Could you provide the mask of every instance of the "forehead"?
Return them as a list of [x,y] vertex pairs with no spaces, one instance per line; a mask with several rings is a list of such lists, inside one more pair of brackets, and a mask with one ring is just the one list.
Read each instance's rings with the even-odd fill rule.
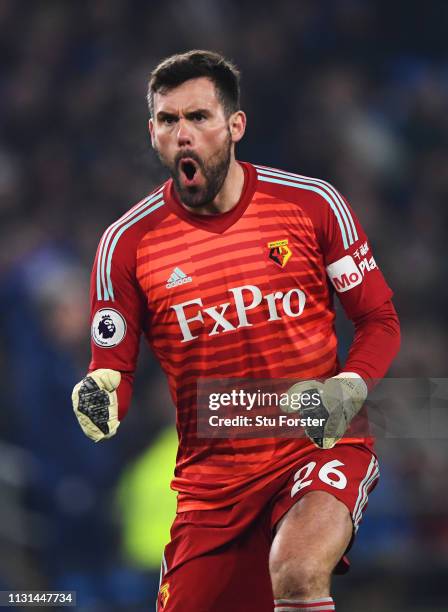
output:
[[178,86],[163,93],[159,92],[154,94],[154,114],[161,111],[170,113],[187,112],[196,108],[207,108],[214,111],[220,104],[214,83],[208,77],[200,77],[186,81]]

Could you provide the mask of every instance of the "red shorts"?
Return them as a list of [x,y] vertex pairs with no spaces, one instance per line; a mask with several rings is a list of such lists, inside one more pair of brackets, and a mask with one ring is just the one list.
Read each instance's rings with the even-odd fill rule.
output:
[[[362,445],[338,444],[335,448],[324,451],[313,448],[286,474],[273,480],[264,489],[249,494],[236,504],[221,509],[190,511],[178,514],[171,529],[171,540],[166,548],[162,564],[161,583],[157,605],[157,612],[273,612],[273,596],[268,564],[270,549],[277,523],[288,510],[309,491],[327,491],[346,505],[351,514],[355,533],[362,518],[362,514],[367,504],[368,494],[376,485],[378,478],[378,463],[373,453]],[[335,571],[348,570],[348,561],[344,556]]]

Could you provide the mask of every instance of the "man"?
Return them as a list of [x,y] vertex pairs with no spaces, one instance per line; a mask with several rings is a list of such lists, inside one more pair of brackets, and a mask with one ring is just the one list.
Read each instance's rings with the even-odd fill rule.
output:
[[[244,135],[247,120],[239,105],[239,74],[235,67],[215,52],[193,51],[165,59],[152,73],[149,85],[150,133],[153,147],[173,177],[110,226],[101,239],[92,275],[92,359],[87,377],[73,389],[74,410],[86,434],[96,441],[113,436],[129,405],[140,336],[143,332],[166,373],[177,410],[179,445],[173,488],[178,491],[178,510],[163,560],[158,609],[176,612],[320,611],[335,610],[330,593],[331,573],[347,567],[346,552],[360,521],[369,494],[379,476],[370,438],[344,433],[367,395],[366,382],[383,377],[399,347],[399,329],[390,291],[374,261],[366,237],[347,201],[327,182],[235,160],[235,146]],[[197,436],[197,382],[200,377],[261,379],[290,378],[298,381],[298,391],[320,390],[325,425],[319,431],[307,429],[308,438],[204,439]],[[347,314],[355,323],[355,338],[343,371],[338,364],[332,289],[331,280]],[[116,327],[113,336],[99,332],[104,316]]]

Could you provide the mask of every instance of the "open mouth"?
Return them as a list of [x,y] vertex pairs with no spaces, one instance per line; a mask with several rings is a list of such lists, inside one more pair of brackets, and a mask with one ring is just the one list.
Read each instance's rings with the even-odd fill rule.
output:
[[181,169],[188,181],[192,181],[196,174],[197,169],[197,165],[196,164],[193,160],[189,159],[184,159],[186,160],[182,160],[180,165]]

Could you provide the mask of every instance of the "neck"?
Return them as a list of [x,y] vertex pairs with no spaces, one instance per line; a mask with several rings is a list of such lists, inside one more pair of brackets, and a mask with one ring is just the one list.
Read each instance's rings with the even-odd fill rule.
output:
[[189,207],[182,203],[187,210],[196,214],[209,215],[221,214],[230,211],[238,202],[241,196],[244,184],[244,171],[242,167],[236,160],[233,153],[232,154],[228,172],[221,189],[212,202],[200,207]]

